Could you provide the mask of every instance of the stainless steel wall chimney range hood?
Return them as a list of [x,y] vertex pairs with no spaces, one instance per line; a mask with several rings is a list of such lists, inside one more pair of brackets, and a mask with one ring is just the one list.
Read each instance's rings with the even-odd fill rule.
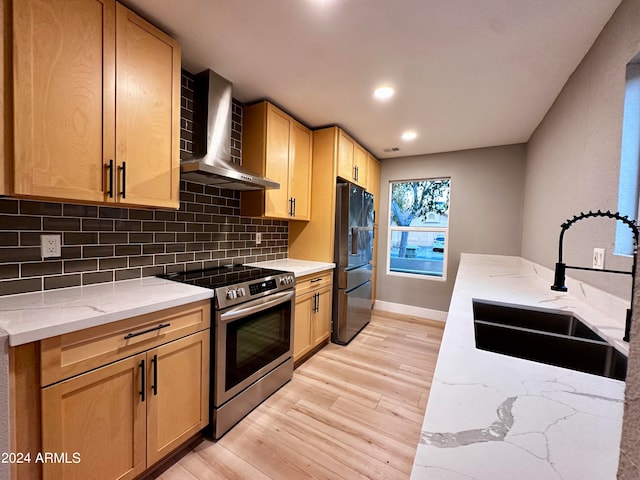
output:
[[279,189],[280,185],[272,180],[257,176],[231,161],[231,137],[232,83],[209,69],[195,75],[194,89],[193,159],[183,160],[181,164],[181,178],[195,182],[208,184],[231,190],[254,190]]

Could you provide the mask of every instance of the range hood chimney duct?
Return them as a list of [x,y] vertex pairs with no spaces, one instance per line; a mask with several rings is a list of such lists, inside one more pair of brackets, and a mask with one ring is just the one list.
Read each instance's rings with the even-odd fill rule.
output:
[[257,176],[231,161],[232,83],[211,70],[205,70],[195,76],[194,87],[193,158],[181,162],[181,178],[195,182],[207,184],[230,190],[253,190],[280,189],[278,182]]

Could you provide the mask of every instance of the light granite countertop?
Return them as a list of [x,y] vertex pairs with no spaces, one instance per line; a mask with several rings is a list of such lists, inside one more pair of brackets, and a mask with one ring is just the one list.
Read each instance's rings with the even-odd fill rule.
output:
[[286,258],[286,259],[266,261],[246,264],[248,266],[254,266],[285,271],[294,273],[296,277],[300,277],[328,270],[331,270],[335,268],[335,263],[301,260],[290,258]]
[[210,298],[214,295],[212,290],[154,277],[146,277],[138,279],[7,296],[0,296],[0,328],[7,332],[10,346],[15,346],[74,331],[182,305]]
[[477,298],[572,311],[626,353],[629,345],[622,341],[626,305],[623,300],[603,293],[585,284],[568,279],[569,293],[550,291],[553,275],[550,270],[518,257],[462,254],[458,272],[411,477],[428,480],[612,480],[616,478],[624,403],[624,382],[475,349],[472,306],[472,298]]
[[[213,290],[180,283],[155,277],[146,277],[138,279],[7,296],[0,296],[0,329],[7,332],[10,347],[70,332],[210,298],[214,295]],[[336,264],[293,259],[285,259],[246,264],[292,272],[298,277],[333,269]]]

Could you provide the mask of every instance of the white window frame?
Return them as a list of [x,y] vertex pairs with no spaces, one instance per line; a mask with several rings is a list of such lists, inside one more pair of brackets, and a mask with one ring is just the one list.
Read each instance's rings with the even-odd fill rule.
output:
[[[452,180],[451,177],[434,177],[405,180],[389,180],[388,193],[387,229],[386,274],[392,276],[396,276],[406,278],[412,278],[431,281],[446,282],[447,278],[447,273],[449,245],[449,238],[451,202],[449,201],[448,219],[447,227],[407,226],[391,226],[392,192],[392,184],[397,183],[409,183],[423,181],[449,180],[449,194],[450,196]],[[397,231],[401,232],[405,231],[412,232],[412,231],[430,233],[428,232],[444,233],[445,241],[442,272],[442,276],[395,271],[391,270],[391,263],[392,233]]]

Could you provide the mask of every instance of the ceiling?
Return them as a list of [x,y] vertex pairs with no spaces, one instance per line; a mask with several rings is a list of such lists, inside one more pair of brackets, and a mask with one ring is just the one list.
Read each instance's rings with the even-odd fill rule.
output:
[[[377,157],[384,158],[520,143],[527,141],[621,0],[202,0],[122,0],[128,6],[181,42],[183,67],[194,74],[209,67],[234,83],[234,97],[243,103],[268,98],[311,128],[339,124]],[[373,89],[384,84],[395,88],[395,96],[383,102],[373,99]],[[413,141],[402,141],[401,133],[413,129],[418,135]],[[387,153],[383,150],[397,146],[399,151]]]

